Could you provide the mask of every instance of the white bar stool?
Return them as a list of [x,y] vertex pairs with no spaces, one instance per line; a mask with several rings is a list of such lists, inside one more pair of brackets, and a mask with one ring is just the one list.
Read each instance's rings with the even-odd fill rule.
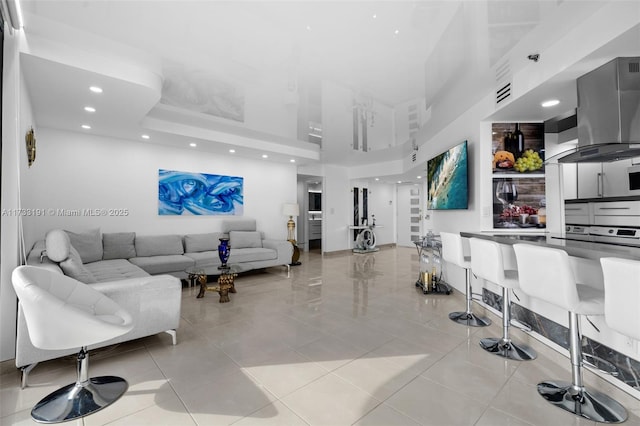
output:
[[640,340],[640,260],[636,260],[616,258],[600,258],[603,271],[605,292],[605,300],[604,307],[606,324],[615,331],[636,340]]
[[471,258],[464,255],[463,243],[462,238],[459,234],[444,232],[440,232],[442,244],[442,255],[443,259],[460,267],[465,269],[466,283],[466,311],[462,312],[453,312],[449,314],[449,318],[456,323],[469,326],[482,327],[487,326],[491,324],[491,320],[485,317],[478,316],[473,313],[471,308],[472,296],[472,291],[470,279]]
[[552,404],[572,413],[591,420],[604,423],[619,423],[626,420],[627,414],[623,406],[613,399],[603,393],[584,388],[582,377],[582,357],[579,315],[604,315],[604,292],[577,282],[571,259],[565,251],[557,249],[527,244],[514,244],[520,279],[520,286],[524,292],[531,296],[567,310],[569,318],[569,348],[572,370],[572,382],[552,381],[545,381],[538,384],[538,393]]
[[503,334],[501,338],[482,338],[479,345],[486,351],[505,358],[521,361],[532,360],[537,357],[536,351],[525,345],[513,343],[509,335],[509,330],[511,322],[511,313],[510,290],[519,288],[518,271],[504,269],[504,260],[501,246],[497,242],[476,238],[470,238],[471,256],[471,265],[475,275],[502,287],[502,312]]

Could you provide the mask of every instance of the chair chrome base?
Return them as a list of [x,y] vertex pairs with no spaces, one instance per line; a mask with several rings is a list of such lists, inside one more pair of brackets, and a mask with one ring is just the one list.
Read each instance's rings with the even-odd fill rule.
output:
[[595,391],[587,391],[584,387],[578,388],[567,382],[544,381],[538,384],[538,391],[541,396],[554,405],[572,413],[593,421],[604,423],[619,423],[624,422],[627,418],[627,413],[624,407],[616,401],[605,394]]
[[459,324],[468,326],[479,327],[483,327],[491,325],[491,320],[487,318],[478,316],[473,313],[469,312],[453,312],[449,314],[449,319]]
[[482,338],[479,345],[485,350],[496,355],[513,360],[524,361],[536,359],[537,353],[531,348],[525,345],[519,345],[510,340],[506,340],[503,338]]
[[123,378],[112,376],[94,377],[83,383],[72,383],[50,394],[36,404],[30,413],[34,421],[42,423],[56,423],[68,421],[83,417],[98,411],[110,405],[121,397],[129,387],[127,383]]

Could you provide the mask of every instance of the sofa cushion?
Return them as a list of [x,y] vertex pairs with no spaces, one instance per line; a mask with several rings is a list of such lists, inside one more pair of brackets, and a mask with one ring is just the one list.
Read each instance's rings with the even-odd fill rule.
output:
[[228,262],[230,264],[236,263],[251,262],[276,259],[277,257],[277,253],[275,250],[262,248],[242,248],[240,249],[232,249]]
[[97,281],[90,271],[85,268],[82,262],[79,254],[75,248],[71,246],[68,258],[60,262],[59,265],[66,275],[84,283],[96,283]]
[[219,239],[223,235],[220,233],[202,233],[200,234],[188,234],[184,236],[184,241],[185,253],[193,253],[209,251],[217,251],[217,247],[219,243]]
[[255,219],[241,218],[243,219],[226,219],[222,220],[221,225],[221,229],[223,233],[228,233],[231,231],[256,231],[256,223]]
[[81,233],[77,233],[70,231],[65,231],[69,237],[71,245],[77,250],[83,263],[88,263],[102,260],[103,256],[103,250],[102,239],[99,228]]
[[139,267],[124,259],[113,259],[111,260],[104,260],[99,262],[95,262],[85,265],[86,269],[93,275],[98,282],[103,282],[114,281],[132,278],[148,277],[150,275]]
[[172,272],[183,272],[186,268],[194,265],[194,260],[189,257],[182,255],[158,255],[160,256],[138,257],[129,259],[130,262],[138,266],[148,273],[153,275],[156,274],[162,274]]
[[216,251],[206,251],[191,253],[185,253],[185,257],[186,256],[194,260],[194,266],[203,268],[217,266],[222,265],[218,255],[217,248]]
[[182,255],[184,252],[181,235],[163,235],[141,236],[136,235],[135,240],[135,249],[137,257],[159,256],[170,255]]
[[122,232],[120,233],[105,233],[102,235],[103,243],[103,260],[120,259],[128,259],[136,256],[135,243],[135,232]]
[[45,242],[46,254],[49,259],[55,262],[61,262],[67,259],[69,256],[71,246],[69,237],[67,233],[60,229],[53,229],[48,232],[45,237]]
[[229,233],[231,250],[243,248],[262,248],[262,242],[261,233],[257,231],[230,231]]

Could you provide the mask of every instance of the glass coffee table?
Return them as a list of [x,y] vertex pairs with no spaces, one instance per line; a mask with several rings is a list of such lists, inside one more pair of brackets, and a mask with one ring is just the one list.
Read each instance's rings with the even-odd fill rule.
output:
[[[219,293],[219,303],[225,303],[230,301],[229,293],[236,293],[235,284],[235,278],[239,273],[244,271],[243,265],[231,264],[224,268],[216,266],[202,267],[194,266],[186,268],[185,272],[188,276],[190,285],[200,284],[200,290],[196,298],[203,298],[206,291],[215,291]],[[213,285],[208,285],[207,280],[209,276],[217,276],[217,284]]]

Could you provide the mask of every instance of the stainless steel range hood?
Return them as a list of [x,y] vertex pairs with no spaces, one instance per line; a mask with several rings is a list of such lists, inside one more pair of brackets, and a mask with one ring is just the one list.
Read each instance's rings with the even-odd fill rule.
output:
[[564,163],[597,162],[607,162],[640,156],[640,57],[617,58],[582,76],[577,80],[578,102],[577,115],[578,147],[557,161]]

